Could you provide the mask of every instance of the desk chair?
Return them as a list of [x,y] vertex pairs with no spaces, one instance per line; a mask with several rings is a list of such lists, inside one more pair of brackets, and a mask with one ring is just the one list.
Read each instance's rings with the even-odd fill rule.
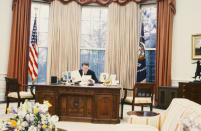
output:
[[[137,83],[133,86],[135,87],[132,89],[125,88],[123,89],[125,92],[124,98],[121,101],[121,119],[123,119],[123,108],[124,104],[131,105],[132,105],[132,111],[134,111],[134,106],[141,106],[141,110],[143,111],[143,107],[146,106],[150,106],[150,111],[152,111],[153,105],[153,95],[155,84],[153,83]],[[133,91],[133,97],[128,97],[127,94],[128,91]]]

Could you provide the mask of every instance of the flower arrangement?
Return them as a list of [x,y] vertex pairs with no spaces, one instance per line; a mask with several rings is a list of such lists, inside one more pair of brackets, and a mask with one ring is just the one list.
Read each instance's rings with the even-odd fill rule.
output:
[[16,110],[12,108],[7,108],[7,112],[13,114],[11,118],[5,121],[3,121],[3,125],[4,129],[14,131],[55,131],[57,130],[55,125],[58,120],[58,116],[54,115],[55,116],[50,116],[49,112],[48,114],[48,109],[51,105],[48,101],[44,101],[44,103],[42,104],[31,102],[26,100],[24,104],[23,104]]

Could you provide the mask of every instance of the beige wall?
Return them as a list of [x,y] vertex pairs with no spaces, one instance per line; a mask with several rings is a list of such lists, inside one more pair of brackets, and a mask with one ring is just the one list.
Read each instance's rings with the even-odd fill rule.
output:
[[196,65],[191,63],[195,62],[195,61],[191,59],[191,35],[194,34],[201,33],[201,0],[176,0],[176,14],[174,18],[173,40],[173,49],[172,56],[173,54],[172,61],[172,85],[177,85],[179,81],[192,81],[196,69]]
[[4,100],[5,92],[5,79],[4,77],[6,76],[7,72],[8,59],[10,42],[10,32],[11,28],[12,10],[12,0],[0,0],[0,101],[2,101]]

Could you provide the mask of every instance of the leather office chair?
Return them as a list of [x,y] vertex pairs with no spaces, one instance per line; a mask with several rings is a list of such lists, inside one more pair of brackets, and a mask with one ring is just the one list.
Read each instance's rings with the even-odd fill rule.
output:
[[20,106],[20,102],[24,102],[25,100],[26,99],[30,99],[28,100],[35,99],[35,94],[33,92],[33,86],[31,86],[31,92],[24,91],[20,91],[19,88],[21,86],[26,86],[28,85],[23,85],[19,84],[17,79],[13,78],[7,78],[6,76],[5,80],[6,78],[6,93],[5,95],[7,104],[6,107],[6,114],[7,112],[7,108],[9,107],[9,103],[12,102],[18,102],[18,107]]
[[[146,106],[150,106],[150,111],[152,111],[153,105],[153,95],[155,84],[153,83],[137,83],[135,84],[133,89],[130,89],[124,88],[125,93],[124,97],[121,101],[121,119],[123,119],[123,108],[124,104],[131,105],[132,105],[132,111],[134,111],[134,106],[141,106],[141,110],[143,111],[143,107]],[[128,91],[133,91],[133,97],[128,97],[127,94]]]

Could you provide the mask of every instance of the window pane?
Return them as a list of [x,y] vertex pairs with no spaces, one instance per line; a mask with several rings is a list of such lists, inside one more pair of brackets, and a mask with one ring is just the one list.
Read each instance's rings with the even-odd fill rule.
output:
[[141,17],[141,23],[145,24],[144,25],[144,30],[145,48],[146,66],[146,81],[149,82],[154,82],[155,80],[155,70],[156,54],[156,50],[155,52],[156,46],[156,33],[157,17],[156,18],[157,13],[156,4],[148,4],[146,5],[142,5],[141,8],[141,14],[140,19]]
[[38,75],[37,83],[45,83],[46,81],[46,76],[47,72],[46,74],[47,68],[46,70],[47,66],[47,60],[48,48],[39,48],[39,52],[38,67],[38,71],[39,77]]
[[48,47],[48,33],[39,32],[38,35],[39,36],[38,39],[38,43],[39,47]]
[[90,69],[94,71],[96,75],[97,79],[99,79],[100,73],[103,72],[104,72],[104,68],[105,54],[105,50],[91,50],[81,49],[81,53],[80,53],[81,55],[80,60],[81,58],[80,65],[81,68],[81,64],[84,62],[89,62],[90,66]]
[[154,82],[155,80],[155,63],[156,59],[155,54],[156,56],[156,51],[154,50],[147,50],[145,51],[146,63],[146,81],[149,82]]
[[81,48],[105,48],[106,43],[107,19],[107,8],[101,7],[83,7],[82,9],[81,26]]
[[145,43],[145,48],[156,48],[156,28],[157,22],[156,18],[157,10],[155,4],[153,5],[144,5],[141,7],[143,11],[142,14],[141,18],[144,25],[144,33],[145,37],[144,35]]
[[82,8],[81,27],[81,42],[80,46],[81,50],[80,55],[81,53],[80,60],[80,67],[83,62],[89,62],[90,66],[90,69],[94,71],[98,79],[101,72],[104,72],[104,68],[105,50],[106,43],[107,25],[107,8],[103,7],[93,7],[87,6]]
[[46,32],[47,34],[48,30],[48,21],[49,23],[48,18],[46,18],[40,17],[37,22],[38,22],[39,26],[40,27],[38,31],[41,32]]
[[[31,24],[30,37],[31,39],[33,25],[35,17],[35,14],[37,14],[37,32],[38,38],[37,36],[38,44],[38,77],[34,83],[45,83],[46,81],[47,62],[48,44],[48,29],[49,11],[49,4],[40,3],[34,2],[32,2],[31,15]],[[32,82],[29,74],[28,76],[28,83],[30,84]],[[37,8],[37,10],[34,9]]]

